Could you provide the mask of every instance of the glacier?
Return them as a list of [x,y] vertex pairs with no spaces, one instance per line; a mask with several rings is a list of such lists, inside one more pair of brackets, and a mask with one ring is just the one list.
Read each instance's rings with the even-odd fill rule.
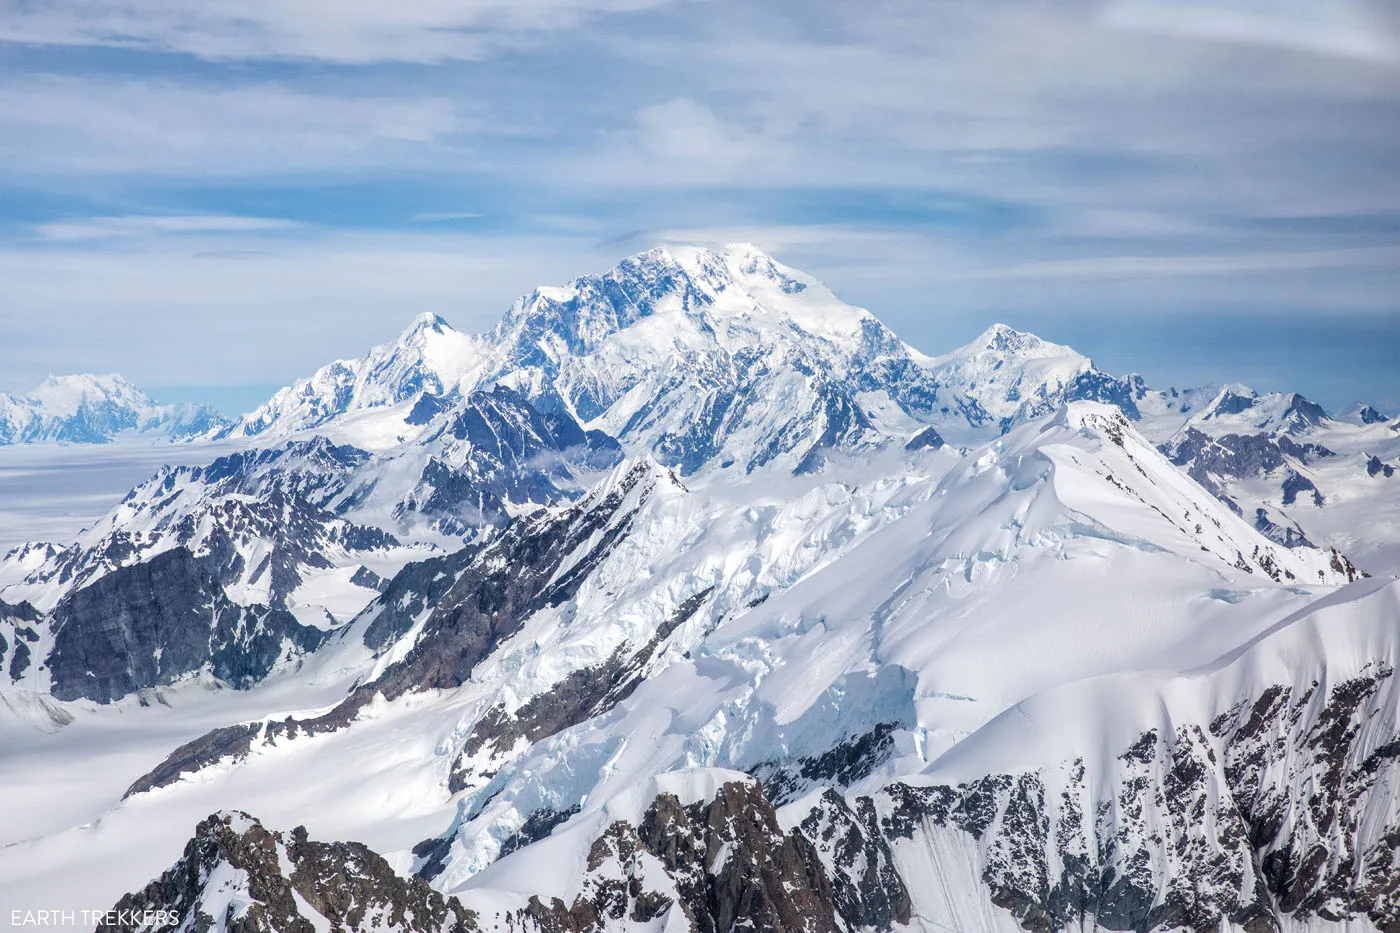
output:
[[13,815],[0,838],[0,901],[29,908],[69,896],[177,917],[161,929],[610,931],[615,930],[1400,930],[1400,595],[1395,578],[1398,431],[1381,414],[1334,417],[1303,397],[1236,386],[1152,389],[1140,377],[1108,375],[1075,350],[997,324],[968,346],[934,357],[909,347],[875,317],[751,246],[658,248],[516,302],[492,331],[468,337],[431,313],[361,359],[334,362],[238,420],[183,442],[188,463],[164,467],[71,539],[15,547],[0,565],[0,798]]

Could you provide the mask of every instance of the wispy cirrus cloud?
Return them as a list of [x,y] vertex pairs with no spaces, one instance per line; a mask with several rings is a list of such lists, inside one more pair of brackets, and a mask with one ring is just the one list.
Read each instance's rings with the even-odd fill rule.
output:
[[90,217],[79,220],[57,221],[36,225],[35,232],[40,239],[66,242],[160,235],[234,233],[267,233],[296,229],[301,225],[289,220],[278,218],[208,215],[127,215]]
[[1400,61],[1400,38],[1395,31],[1394,11],[1388,11],[1382,3],[1359,0],[1330,0],[1324,4],[1307,0],[1114,0],[1104,11],[1104,21],[1111,25],[1207,39],[1221,42],[1280,46],[1319,54],[1388,62]]
[[103,46],[188,54],[215,60],[284,59],[360,64],[383,62],[437,62],[478,58],[531,34],[568,30],[590,15],[644,10],[665,0],[415,0],[409,3],[387,3],[376,0],[247,0],[234,4],[188,0],[55,0],[40,4],[6,0],[0,4],[0,41],[54,46]]
[[239,175],[386,164],[413,165],[426,149],[472,126],[463,104],[441,96],[331,93],[266,81],[255,83],[176,81],[166,76],[103,78],[87,75],[38,75],[0,83],[0,162],[11,170],[44,173],[187,173]]
[[1373,270],[1392,271],[1400,269],[1400,246],[1292,252],[1231,252],[1207,255],[1109,255],[1026,263],[975,270],[962,274],[966,279],[1075,280],[1140,280],[1164,277],[1194,277],[1225,276],[1260,273],[1304,273],[1322,270]]
[[[680,3],[645,0],[435,0],[392,6],[360,0],[256,0],[240,5],[165,0],[0,2],[0,249],[12,273],[0,309],[28,308],[25,329],[74,307],[111,306],[133,321],[193,308],[170,334],[226,327],[212,284],[267,320],[219,339],[230,375],[260,351],[260,331],[319,314],[318,296],[356,320],[490,289],[499,299],[594,268],[663,239],[754,240],[880,314],[917,345],[936,352],[1000,317],[1034,321],[1170,318],[1193,311],[1229,316],[1354,314],[1372,320],[1399,313],[1400,64],[1389,54],[1397,18],[1382,2],[1083,0],[1049,4],[1004,0],[889,0],[857,6],[835,0]],[[498,264],[455,279],[454,249]],[[43,340],[61,358],[70,329],[55,325]]]

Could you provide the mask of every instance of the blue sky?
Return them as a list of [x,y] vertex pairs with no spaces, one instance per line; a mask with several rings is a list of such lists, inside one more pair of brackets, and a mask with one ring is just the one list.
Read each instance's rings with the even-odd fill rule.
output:
[[964,342],[998,319],[1079,348],[1113,371],[1141,371],[1157,384],[1234,380],[1302,391],[1337,407],[1359,398],[1400,407],[1400,23],[1391,4],[1361,0],[1130,0],[735,3],[719,0],[258,0],[237,4],[183,0],[0,0],[0,391],[25,389],[50,372],[119,371],[158,394],[250,408],[274,387],[393,336],[419,311],[435,310],[465,330],[488,327],[518,293],[593,270],[659,242],[752,240],[881,316],[912,344],[934,354]]

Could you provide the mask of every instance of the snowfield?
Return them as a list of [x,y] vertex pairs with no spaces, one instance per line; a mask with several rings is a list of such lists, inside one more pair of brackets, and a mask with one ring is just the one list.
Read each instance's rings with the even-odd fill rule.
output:
[[176,911],[181,928],[572,931],[637,930],[1400,930],[1400,585],[1397,580],[1400,433],[1378,413],[1334,418],[1300,396],[1260,396],[1242,386],[1183,391],[1107,375],[1076,351],[997,325],[968,347],[934,358],[906,346],[874,317],[751,247],[656,250],[517,302],[493,332],[469,338],[431,314],[361,360],[335,362],[204,441],[219,455],[162,468],[75,536],[55,522],[55,544],[15,548],[0,567],[0,908],[27,910],[67,903]]

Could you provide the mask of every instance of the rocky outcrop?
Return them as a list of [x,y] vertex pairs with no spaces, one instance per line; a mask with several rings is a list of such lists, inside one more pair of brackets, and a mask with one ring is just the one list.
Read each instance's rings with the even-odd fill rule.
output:
[[[1107,763],[1081,760],[1021,773],[991,774],[959,784],[890,783],[876,793],[852,796],[831,788],[814,793],[782,820],[758,780],[732,780],[698,801],[662,791],[635,819],[608,822],[591,838],[573,899],[534,897],[525,906],[474,919],[483,927],[559,933],[600,933],[676,921],[699,933],[747,929],[773,931],[897,930],[919,922],[955,929],[981,929],[991,909],[1033,933],[1095,929],[1146,933],[1227,928],[1262,933],[1354,921],[1387,933],[1400,932],[1400,728],[1393,715],[1400,692],[1391,668],[1374,663],[1357,676],[1331,685],[1275,686],[1244,699],[1207,723],[1148,729]],[[120,907],[174,909],[183,918],[228,908],[210,895],[209,866],[221,859],[248,872],[249,929],[286,930],[299,903],[278,893],[293,888],[322,915],[359,930],[347,905],[404,900],[425,889],[390,876],[368,851],[352,845],[317,847],[295,831],[289,840],[225,814],[203,823],[180,865]],[[503,853],[521,859],[579,811],[535,813]],[[425,908],[448,925],[472,920],[445,901]],[[260,855],[284,846],[288,873],[264,871],[278,861]],[[970,869],[977,881],[969,891],[960,880]],[[421,850],[429,862],[443,852]]]
[[177,748],[157,767],[141,777],[128,788],[122,798],[172,784],[185,773],[192,773],[228,757],[239,758],[246,755],[261,728],[260,724],[238,724],[214,730]]
[[455,687],[463,684],[473,668],[503,640],[516,632],[529,616],[543,607],[560,605],[570,599],[584,579],[626,533],[632,517],[652,493],[655,483],[666,479],[653,462],[640,459],[619,474],[615,484],[560,512],[543,512],[516,522],[475,557],[434,607],[411,651],[364,690],[377,691],[392,699],[410,690]]
[[[532,930],[541,933],[600,933],[658,920],[700,933],[752,930],[756,933],[836,933],[851,926],[834,909],[837,901],[816,847],[800,833],[782,830],[775,811],[755,782],[737,781],[722,785],[712,798],[688,804],[670,793],[658,794],[637,824],[615,820],[591,843],[574,901],[534,897],[522,908],[500,908],[492,915],[479,915],[419,880],[397,876],[384,859],[359,843],[321,843],[309,840],[303,827],[286,834],[269,830],[242,812],[219,812],[200,823],[178,862],[154,882],[120,900],[98,933],[173,933],[177,930],[227,929],[257,933],[307,933],[324,928],[352,933],[464,933],[478,929]],[[142,927],[135,918],[154,916],[164,921]]]
[[175,549],[133,566],[122,568],[67,596],[52,612],[47,622],[54,633],[54,646],[47,660],[54,698],[64,700],[87,699],[105,704],[145,688],[168,685],[204,671],[236,688],[246,688],[261,680],[279,664],[316,649],[325,637],[321,630],[301,624],[285,610],[235,605],[189,550]]
[[926,449],[940,449],[945,445],[945,441],[936,429],[931,426],[920,431],[906,443],[905,449],[910,451]]
[[517,710],[510,712],[501,706],[492,707],[477,723],[468,739],[449,779],[449,789],[454,793],[467,787],[467,777],[473,773],[472,761],[489,747],[499,755],[509,751],[520,738],[533,743],[609,711],[628,697],[643,682],[646,666],[662,643],[680,626],[692,617],[712,590],[711,586],[684,601],[673,614],[658,626],[655,635],[642,647],[630,653],[620,648],[603,664],[573,671],[551,689],[530,699]]
[[437,893],[421,880],[399,877],[382,857],[359,843],[323,843],[310,840],[303,826],[286,834],[270,831],[246,813],[218,812],[200,823],[177,864],[142,890],[123,897],[97,927],[98,933],[170,933],[191,930],[227,930],[242,933],[308,933],[328,929],[349,933],[462,933],[477,930],[476,917],[456,900]]
[[[908,891],[923,915],[957,927],[956,906],[939,901],[934,883],[943,866],[919,862],[912,853],[973,851],[990,901],[1036,933],[1085,928],[1140,931],[1235,928],[1261,933],[1300,923],[1364,919],[1386,933],[1400,930],[1400,835],[1395,831],[1400,773],[1400,737],[1388,713],[1400,697],[1390,668],[1374,664],[1366,673],[1327,689],[1316,683],[1302,690],[1280,685],[1242,702],[1207,725],[1182,725],[1169,732],[1149,730],[1118,756],[1109,794],[1097,793],[1081,759],[1056,769],[997,775],[954,786],[893,783],[877,794],[848,800],[830,791],[819,799],[799,829],[819,846],[834,888],[878,927],[889,930]],[[929,870],[928,877],[895,871],[905,850],[904,871]]]
[[873,773],[890,758],[894,750],[893,733],[903,725],[896,722],[879,723],[868,732],[845,739],[821,754],[784,762],[771,761],[760,764],[750,772],[763,783],[766,795],[781,807],[818,787],[846,788]]
[[667,927],[678,920],[695,933],[724,933],[737,929],[767,933],[835,933],[844,927],[835,910],[833,891],[815,847],[799,833],[782,831],[772,806],[754,781],[723,784],[713,799],[687,805],[671,793],[657,796],[637,826],[621,820],[610,824],[590,847],[580,892],[569,905],[559,899],[533,899],[521,918],[544,933],[596,933],[659,920]]
[[7,675],[11,682],[18,681],[30,667],[33,655],[31,645],[41,640],[38,630],[42,625],[42,614],[26,601],[12,604],[0,600],[0,677]]
[[509,522],[511,503],[548,504],[566,500],[572,494],[574,467],[591,470],[611,468],[623,458],[617,441],[601,431],[586,431],[565,411],[540,411],[520,393],[501,385],[441,403],[444,416],[413,446],[431,453],[417,481],[393,509],[400,521],[425,516],[438,531],[468,537],[481,526],[502,527]]

